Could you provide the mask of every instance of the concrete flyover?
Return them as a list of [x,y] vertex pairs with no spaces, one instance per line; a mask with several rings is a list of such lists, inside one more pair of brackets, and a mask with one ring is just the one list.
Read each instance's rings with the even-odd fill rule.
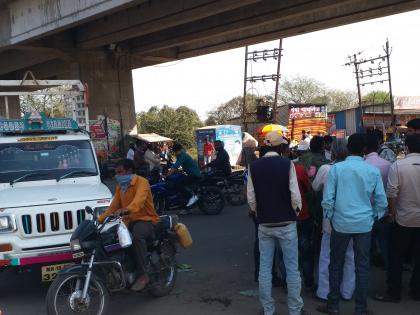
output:
[[340,1],[326,0],[313,1],[301,0],[111,0],[0,0],[0,79],[20,79],[25,70],[32,70],[37,78],[79,79],[88,83],[90,90],[90,117],[105,114],[121,122],[125,134],[135,129],[135,114],[131,72],[132,69],[224,50],[274,39],[287,37],[420,8],[420,0],[344,0]]

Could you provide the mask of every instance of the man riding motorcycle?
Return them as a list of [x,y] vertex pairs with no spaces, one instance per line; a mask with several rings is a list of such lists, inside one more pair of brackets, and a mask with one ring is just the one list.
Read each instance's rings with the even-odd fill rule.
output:
[[133,174],[135,169],[133,161],[127,159],[123,159],[116,164],[115,173],[115,177],[118,183],[116,188],[115,195],[110,206],[98,219],[101,224],[106,217],[122,215],[124,223],[128,226],[133,238],[133,246],[132,244],[133,253],[139,274],[138,278],[131,288],[133,291],[142,291],[150,281],[146,268],[147,262],[147,239],[153,236],[154,226],[160,220],[154,208],[152,195],[148,181],[144,178]]
[[198,201],[198,197],[190,192],[186,187],[193,184],[197,182],[201,179],[201,173],[197,163],[186,153],[182,145],[178,143],[173,145],[172,151],[175,155],[177,159],[175,164],[173,164],[168,172],[167,176],[174,174],[178,168],[182,167],[183,171],[188,175],[180,179],[177,183],[177,189],[189,200],[186,207],[190,207]]
[[227,177],[232,174],[231,173],[231,169],[230,158],[227,152],[224,148],[224,144],[221,140],[217,140],[214,142],[214,146],[217,153],[217,155],[216,159],[206,165],[205,166],[205,167],[210,168],[217,173],[220,173],[222,176]]

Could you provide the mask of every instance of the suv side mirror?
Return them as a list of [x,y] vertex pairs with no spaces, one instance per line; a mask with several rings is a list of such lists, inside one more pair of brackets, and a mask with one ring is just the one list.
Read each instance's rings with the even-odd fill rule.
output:
[[86,213],[89,213],[87,214],[93,215],[93,213],[94,213],[92,208],[88,206],[86,206],[85,209]]

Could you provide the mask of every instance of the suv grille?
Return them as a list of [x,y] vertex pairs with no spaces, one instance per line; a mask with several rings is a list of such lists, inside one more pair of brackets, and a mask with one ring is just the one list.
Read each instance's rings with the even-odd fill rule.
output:
[[33,215],[29,214],[25,214],[21,216],[21,222],[24,234],[29,236],[44,235],[51,233],[69,232],[78,226],[81,222],[85,220],[86,216],[85,210],[81,209],[83,210],[58,212],[38,213]]

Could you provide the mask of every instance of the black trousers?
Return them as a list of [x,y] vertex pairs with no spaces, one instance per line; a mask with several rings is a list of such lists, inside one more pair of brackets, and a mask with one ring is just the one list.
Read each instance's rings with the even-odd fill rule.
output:
[[406,227],[402,226],[397,223],[391,225],[390,237],[389,266],[387,284],[387,294],[392,297],[397,299],[401,299],[402,283],[403,263],[404,263],[407,251],[409,250],[411,245],[414,245],[414,268],[412,274],[410,285],[411,291],[411,295],[415,298],[420,298],[420,227]]
[[154,227],[152,222],[140,221],[134,221],[129,224],[129,229],[131,233],[133,238],[132,251],[140,276],[141,275],[147,274],[147,239],[153,238],[154,231]]
[[170,187],[177,190],[186,200],[189,200],[192,196],[191,188],[190,186],[198,182],[199,182],[200,178],[195,176],[191,176],[190,175],[177,179],[179,180],[168,182],[170,183]]

